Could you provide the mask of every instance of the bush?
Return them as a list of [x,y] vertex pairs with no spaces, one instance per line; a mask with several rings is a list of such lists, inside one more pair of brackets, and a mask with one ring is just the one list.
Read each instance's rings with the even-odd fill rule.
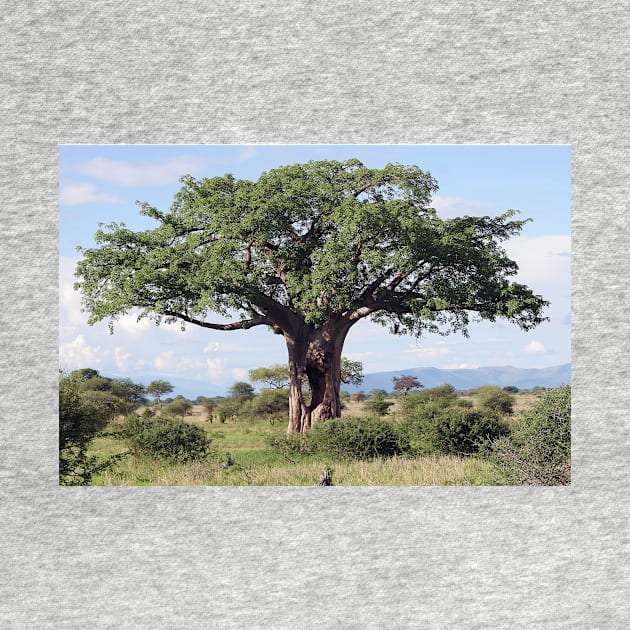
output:
[[376,393],[369,398],[364,404],[364,409],[380,417],[387,414],[389,409],[393,404],[393,403],[385,400],[385,396],[381,393]]
[[485,409],[500,415],[511,415],[513,412],[514,396],[497,386],[493,385],[488,385],[479,388],[477,394],[477,399],[482,409]]
[[568,485],[570,481],[571,451],[570,431],[571,419],[571,386],[565,386],[546,393],[525,416],[513,433],[511,437],[494,441],[489,450],[490,458],[501,467],[508,483],[534,485]]
[[362,418],[356,417],[335,419],[315,424],[308,435],[308,440],[314,450],[339,458],[363,460],[396,455],[401,453],[402,449],[396,431],[391,423],[372,417]]
[[421,414],[426,415],[430,409],[432,414],[439,410],[451,407],[472,408],[472,401],[459,399],[456,390],[450,385],[446,384],[420,392],[411,392],[401,400],[401,411],[404,416],[414,416]]
[[209,453],[210,443],[205,432],[202,428],[165,416],[157,418],[144,418],[134,414],[125,419],[122,430],[122,434],[132,451],[136,454],[140,452],[155,458],[176,462],[186,462],[206,457]]
[[165,405],[163,408],[166,413],[171,415],[183,417],[190,414],[192,410],[193,406],[192,402],[182,397],[183,398],[176,398],[171,402]]
[[103,412],[103,408],[92,401],[86,399],[79,386],[79,379],[61,374],[59,383],[59,485],[89,485],[93,475],[110,467],[120,458],[114,456],[99,461],[94,455],[88,455],[88,450],[93,440],[107,424],[108,416]]
[[252,414],[257,417],[264,416],[272,425],[280,415],[284,420],[289,410],[289,392],[285,389],[263,389],[261,393],[253,398],[249,404],[249,408]]
[[310,455],[314,453],[314,448],[307,436],[299,433],[295,433],[280,437],[272,436],[267,439],[268,443],[273,450],[281,455],[289,461],[294,463],[301,456]]
[[458,399],[454,389],[449,386],[442,387],[408,396],[403,405],[406,417],[399,425],[399,433],[406,437],[412,454],[425,454],[434,453],[462,455],[478,452],[483,444],[509,433],[509,427],[493,412],[473,409],[471,401]]
[[462,408],[452,408],[421,424],[422,437],[421,441],[425,451],[451,455],[467,455],[478,452],[484,444],[509,433],[509,428],[494,415]]

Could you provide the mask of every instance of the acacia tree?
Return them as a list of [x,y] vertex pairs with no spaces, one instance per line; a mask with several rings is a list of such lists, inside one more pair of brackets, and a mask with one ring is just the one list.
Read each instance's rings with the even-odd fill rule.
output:
[[[229,175],[198,180],[186,175],[168,213],[140,202],[141,213],[159,222],[157,228],[137,232],[115,222],[96,231],[96,248],[83,249],[76,271],[90,323],[109,318],[111,330],[115,320],[136,306],[143,317],[227,331],[267,326],[284,337],[288,352],[290,400],[289,431],[308,431],[313,421],[340,416],[341,353],[349,330],[367,316],[398,334],[407,333],[418,336],[425,332],[466,332],[472,313],[485,320],[506,319],[527,330],[541,322],[545,301],[524,285],[509,281],[518,269],[498,243],[520,232],[525,221],[512,220],[514,210],[495,217],[439,218],[429,202],[438,185],[431,175],[417,167],[391,164],[381,169],[370,169],[354,158],[345,162],[317,161],[278,168],[261,174],[257,181],[239,180]],[[225,324],[206,320],[210,311],[232,318]],[[307,405],[301,386],[303,377],[308,379],[312,398]]]
[[[249,377],[252,382],[262,382],[274,389],[283,389],[287,387],[289,383],[289,366],[277,364],[270,367],[261,367],[253,369],[249,371]],[[340,379],[342,383],[359,385],[363,380],[363,364],[359,361],[352,361],[345,357],[341,357]]]
[[402,391],[405,397],[411,389],[418,389],[423,387],[420,381],[416,377],[407,375],[402,375],[399,377],[395,375],[392,379],[394,387],[394,391]]
[[161,410],[163,406],[161,398],[164,395],[173,392],[173,385],[167,381],[163,380],[153,380],[147,387],[147,392],[155,397]]

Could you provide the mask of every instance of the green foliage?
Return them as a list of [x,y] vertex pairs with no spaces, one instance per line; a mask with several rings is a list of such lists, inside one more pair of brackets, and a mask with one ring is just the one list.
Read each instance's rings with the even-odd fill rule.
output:
[[125,378],[119,379],[104,377],[94,370],[87,368],[70,373],[69,378],[72,382],[76,383],[85,400],[89,400],[95,405],[110,419],[117,415],[130,413],[146,401],[145,397],[146,389],[142,384],[134,383],[131,379]]
[[409,422],[404,425],[406,434],[409,440],[412,451],[423,454],[436,453],[451,455],[467,455],[478,452],[487,442],[509,434],[509,428],[496,415],[456,406],[438,409],[427,407],[423,413],[417,415]]
[[407,437],[412,452],[425,454],[434,453],[461,455],[478,452],[486,442],[508,434],[509,430],[496,414],[487,410],[472,410],[472,401],[459,399],[454,388],[448,384],[423,391],[411,393],[403,399],[401,406],[404,418],[399,427],[400,434]]
[[216,411],[219,422],[222,423],[233,420],[238,420],[239,416],[242,415],[245,406],[250,399],[251,398],[234,397],[222,399],[219,403]]
[[164,395],[172,392],[174,388],[170,382],[163,380],[153,380],[147,387],[147,392],[151,395],[155,397],[158,403],[162,408],[162,403],[161,399]]
[[502,467],[507,483],[535,485],[570,485],[571,455],[571,386],[564,386],[557,389],[548,391],[523,418],[510,437],[494,441],[488,451],[491,459]]
[[357,402],[364,402],[367,398],[367,396],[364,391],[360,391],[353,393],[350,397],[352,401]]
[[517,393],[519,392],[519,388],[515,386],[505,386],[504,388],[503,386],[503,391],[513,394]]
[[202,428],[165,416],[154,418],[145,418],[132,413],[125,418],[121,433],[131,450],[135,453],[142,453],[158,459],[181,463],[204,458],[210,453],[210,443],[205,432]]
[[387,414],[389,409],[393,404],[393,403],[386,400],[382,392],[377,392],[371,396],[364,404],[364,409],[369,412],[374,414],[380,417]]
[[202,397],[198,397],[198,401],[203,407],[206,412],[208,421],[212,423],[214,416],[218,406],[218,400],[215,398],[209,398],[201,396]]
[[100,228],[95,235],[96,247],[79,249],[83,257],[77,266],[78,283],[91,324],[107,317],[111,323],[134,307],[157,323],[165,319],[201,324],[209,312],[242,314],[233,327],[214,326],[226,330],[267,324],[279,332],[287,324],[273,304],[292,309],[301,322],[318,329],[342,313],[354,313],[357,319],[370,316],[396,333],[467,331],[469,310],[490,321],[503,317],[527,330],[541,322],[545,301],[525,286],[508,281],[518,270],[499,243],[520,232],[526,221],[511,220],[516,212],[510,210],[496,217],[439,218],[430,203],[438,187],[433,177],[416,166],[389,164],[380,169],[369,168],[356,159],[341,161],[316,161],[277,168],[261,174],[257,181],[237,180],[230,174],[198,180],[186,175],[169,211],[164,212],[142,202],[140,213],[157,221],[156,228],[137,233],[117,222]]
[[352,361],[345,357],[341,357],[341,382],[345,384],[360,385],[363,380],[363,364],[359,361]]
[[403,375],[399,377],[395,375],[392,379],[394,387],[393,386],[394,391],[401,392],[405,395],[412,389],[418,389],[424,387],[421,383],[416,377],[407,375]]
[[287,388],[289,382],[288,369],[287,365],[276,364],[269,367],[261,367],[253,369],[249,371],[249,377],[252,382],[262,382],[272,388],[279,389]]
[[387,457],[400,454],[402,450],[398,436],[392,424],[374,417],[361,418],[357,417],[349,417],[316,423],[308,435],[308,442],[315,451],[339,458],[365,460],[377,457]]
[[291,433],[291,434],[280,436],[268,436],[267,442],[274,452],[279,453],[284,459],[290,462],[295,462],[315,453],[315,448],[310,437],[301,433]]
[[244,398],[248,399],[254,397],[254,388],[249,383],[245,382],[236,382],[230,387],[229,392],[232,398],[242,399]]
[[193,406],[192,402],[183,397],[181,398],[176,398],[171,402],[164,406],[164,411],[168,414],[183,417],[190,414],[192,411]]
[[494,385],[489,385],[478,388],[477,393],[477,399],[481,408],[495,413],[501,415],[511,415],[513,412],[514,399],[513,395],[504,390],[498,386]]
[[264,389],[260,394],[251,400],[249,407],[249,411],[255,416],[265,416],[267,420],[273,424],[275,420],[281,417],[285,419],[289,409],[289,392],[285,389]]
[[411,392],[401,400],[400,404],[403,415],[411,415],[420,408],[423,408],[429,405],[439,408],[449,407],[455,405],[470,407],[473,403],[458,399],[456,390],[450,385],[447,384],[422,391],[417,391]]
[[[102,413],[102,408],[97,404],[85,398],[79,388],[79,383],[84,379],[61,374],[59,381],[59,479],[60,485],[89,485],[93,475],[100,472],[113,465],[118,458],[99,459],[92,455],[88,455],[88,450],[93,440],[107,424],[107,416]],[[93,378],[92,374],[85,378]]]

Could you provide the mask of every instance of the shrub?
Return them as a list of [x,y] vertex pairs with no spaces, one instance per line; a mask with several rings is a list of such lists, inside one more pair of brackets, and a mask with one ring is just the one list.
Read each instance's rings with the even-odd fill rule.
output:
[[106,469],[113,465],[121,457],[115,456],[99,461],[96,457],[88,454],[88,449],[92,441],[107,424],[108,416],[104,414],[102,407],[85,398],[79,387],[80,380],[61,374],[59,383],[59,485],[88,485],[91,481],[93,475]]
[[385,396],[380,392],[371,396],[364,404],[364,409],[380,417],[387,414],[389,409],[393,404],[393,403],[385,400]]
[[289,409],[289,394],[287,389],[263,389],[259,395],[252,399],[249,404],[251,413],[255,416],[265,416],[269,422],[273,424],[276,419],[280,416],[285,417]]
[[465,455],[478,452],[484,444],[509,433],[509,428],[496,414],[486,411],[473,410],[469,401],[455,401],[451,403],[438,398],[417,405],[399,426],[399,433],[407,438],[411,454],[422,454],[437,453],[455,455]]
[[229,420],[239,420],[241,416],[245,413],[250,399],[244,398],[225,398],[220,401],[216,410],[217,416],[220,422],[224,423]]
[[477,399],[482,409],[485,409],[501,415],[511,415],[513,412],[514,396],[508,393],[498,386],[494,385],[489,385],[478,388]]
[[447,384],[422,391],[411,392],[401,400],[401,408],[403,415],[412,415],[420,409],[424,409],[428,407],[439,409],[449,407],[454,405],[468,407],[472,406],[471,401],[459,399],[456,390],[450,385]]
[[171,402],[165,405],[163,408],[166,413],[171,415],[183,417],[190,414],[193,407],[192,402],[182,397],[183,398],[176,398]]
[[532,408],[524,417],[510,437],[494,441],[489,450],[490,458],[501,467],[508,483],[534,485],[566,485],[570,483],[571,444],[570,439],[571,411],[571,386],[564,386],[555,390],[548,391]]
[[125,419],[122,430],[122,434],[130,448],[135,453],[141,452],[155,458],[176,462],[186,462],[203,458],[209,454],[210,443],[205,432],[202,428],[165,416],[157,418],[143,418],[134,413]]
[[314,450],[339,458],[363,460],[396,455],[401,453],[402,449],[396,432],[392,424],[374,417],[360,418],[356,417],[334,419],[329,421],[316,423],[308,435],[308,439]]
[[294,463],[300,456],[310,455],[314,453],[314,448],[307,436],[299,433],[293,433],[282,437],[272,436],[267,439],[268,443],[273,450],[281,455],[289,461]]
[[425,443],[432,452],[439,452],[443,454],[458,455],[466,455],[478,452],[484,443],[500,437],[509,433],[509,428],[494,415],[467,409],[461,409],[453,409],[425,425],[426,431],[424,437]]

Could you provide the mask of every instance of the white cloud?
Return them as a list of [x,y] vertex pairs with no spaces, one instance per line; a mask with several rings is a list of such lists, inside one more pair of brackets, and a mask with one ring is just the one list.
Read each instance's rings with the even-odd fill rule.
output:
[[159,369],[167,369],[173,366],[173,351],[167,351],[161,353],[154,358],[153,362],[153,366]]
[[240,380],[245,379],[248,373],[248,370],[244,368],[235,368],[233,369],[232,370],[232,375],[235,379]]
[[441,218],[451,218],[465,215],[472,216],[481,216],[492,215],[495,211],[493,205],[489,203],[471,200],[456,196],[435,196],[432,200],[432,205]]
[[539,341],[531,341],[525,348],[525,352],[529,354],[543,354],[547,351],[543,343]]
[[138,320],[139,312],[136,308],[122,317],[114,323],[115,332],[123,332],[131,336],[138,336],[146,332],[151,329],[152,323],[149,319],[145,318]]
[[182,175],[189,173],[193,174],[203,169],[207,164],[207,160],[198,157],[184,155],[168,160],[151,164],[135,164],[127,161],[98,158],[78,163],[74,166],[74,170],[84,175],[116,185],[125,187],[166,185],[176,183]]
[[100,354],[101,346],[89,346],[84,335],[80,334],[73,341],[60,344],[59,353],[60,366],[64,369],[72,370],[87,367],[98,367],[102,362]]
[[167,323],[163,322],[161,325],[162,330],[172,333],[176,335],[183,335],[187,332],[196,328],[194,325],[182,329],[182,320],[178,320],[172,323]]
[[421,357],[426,360],[433,360],[445,356],[452,354],[452,350],[444,346],[440,347],[419,347],[413,346],[404,351],[407,353],[412,353]]
[[216,379],[220,378],[224,371],[222,359],[207,359],[206,362],[207,372],[211,379]]
[[125,200],[113,194],[98,190],[94,184],[90,183],[77,183],[75,184],[68,184],[60,186],[59,201],[61,205],[73,206],[92,203],[110,203],[114,204],[127,203]]
[[114,360],[116,365],[119,370],[124,370],[127,368],[129,360],[132,356],[130,352],[126,352],[121,348],[117,346],[114,350]]
[[78,326],[87,323],[87,316],[81,312],[81,296],[80,292],[74,290],[73,286],[76,279],[73,274],[76,264],[79,259],[74,257],[61,257],[59,263],[59,295],[60,325],[62,328]]
[[563,284],[566,291],[570,292],[570,265],[571,239],[570,235],[547,235],[545,236],[516,238],[503,245],[509,257],[516,261],[519,266],[518,280],[530,285],[536,291],[536,285],[543,286],[548,286],[552,284]]
[[221,349],[221,344],[218,342],[211,342],[205,346],[202,351],[205,353],[213,352],[217,352]]

